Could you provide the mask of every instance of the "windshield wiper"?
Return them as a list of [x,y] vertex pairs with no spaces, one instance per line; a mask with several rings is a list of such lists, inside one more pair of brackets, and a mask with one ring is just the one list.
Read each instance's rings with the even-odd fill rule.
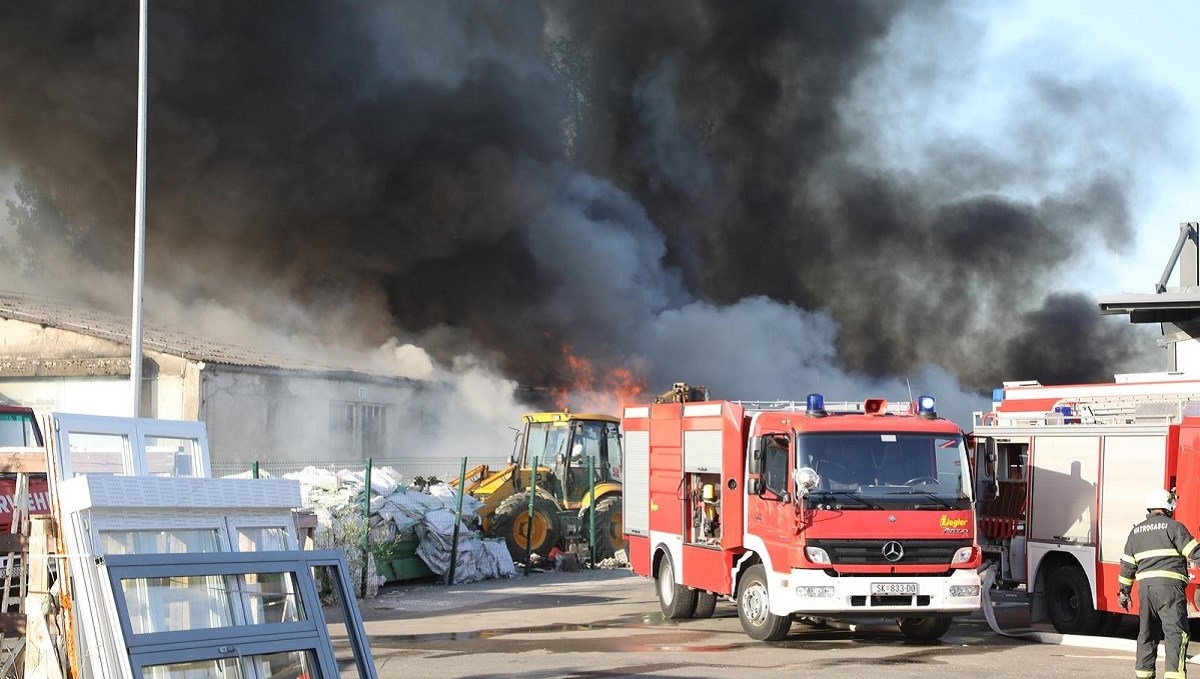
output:
[[839,496],[845,496],[857,501],[866,506],[873,509],[883,509],[882,507],[856,494],[856,491],[844,490],[823,490],[816,493],[824,497],[831,498]]
[[889,495],[921,495],[941,504],[945,509],[958,509],[958,507],[945,499],[929,492],[910,489],[911,490],[886,493]]

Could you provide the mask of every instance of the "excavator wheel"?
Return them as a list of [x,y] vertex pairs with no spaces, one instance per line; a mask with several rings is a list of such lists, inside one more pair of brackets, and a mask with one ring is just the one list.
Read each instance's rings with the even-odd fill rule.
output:
[[534,509],[531,527],[529,513],[529,493],[523,492],[506,498],[497,508],[491,520],[491,535],[504,538],[514,561],[524,562],[527,554],[527,537],[532,552],[546,558],[553,547],[559,542],[561,531],[558,524],[558,509],[553,501],[539,495],[534,497]]
[[[618,549],[623,549],[628,545],[623,533],[622,504],[620,496],[608,496],[600,499],[594,507],[595,519],[595,552],[593,563],[612,557]],[[589,527],[585,522],[584,527],[585,534]]]

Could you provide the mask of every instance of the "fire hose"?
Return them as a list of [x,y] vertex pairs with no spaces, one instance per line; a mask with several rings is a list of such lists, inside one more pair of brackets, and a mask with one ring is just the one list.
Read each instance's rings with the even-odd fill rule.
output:
[[[992,631],[997,635],[1039,643],[1127,652],[1133,654],[1136,650],[1136,640],[1120,638],[1031,631],[1006,631],[999,626],[993,602],[991,598],[991,591],[995,581],[996,565],[991,565],[983,572],[982,593],[982,609],[987,622]],[[1191,664],[1200,664],[1200,654],[1188,656],[1187,662]],[[1165,646],[1161,644],[1157,647],[1159,657],[1164,657]]]

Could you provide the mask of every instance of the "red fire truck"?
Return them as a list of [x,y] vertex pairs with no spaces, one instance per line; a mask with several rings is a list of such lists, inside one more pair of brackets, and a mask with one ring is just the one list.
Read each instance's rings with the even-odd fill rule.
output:
[[[0,448],[14,447],[19,448],[42,447],[43,442],[33,409],[25,407],[8,405],[0,405]],[[16,477],[12,474],[0,474],[0,532],[9,532],[13,514],[13,506],[16,501]],[[44,474],[34,474],[29,478],[29,504],[31,512],[37,514],[47,514],[51,512],[47,479]]]
[[[1002,588],[1027,589],[1034,621],[1048,620],[1062,633],[1088,634],[1109,632],[1121,623],[1117,595],[1119,564],[1130,529],[1146,516],[1143,499],[1150,488],[1177,488],[1178,500],[1175,516],[1197,535],[1200,518],[1200,382],[1177,374],[1120,375],[1113,383],[1045,387],[1035,382],[1007,382],[994,394],[991,411],[975,414],[976,471],[979,487],[980,544],[986,560],[997,564],[997,582]],[[1189,617],[1198,618],[1195,583],[1188,586]]]
[[655,578],[661,609],[667,618],[709,617],[720,596],[736,600],[743,631],[758,641],[784,638],[794,618],[898,620],[908,638],[937,639],[950,627],[952,617],[969,615],[980,607],[979,551],[976,542],[967,449],[962,431],[953,422],[936,417],[933,398],[920,397],[919,408],[889,407],[884,399],[827,407],[818,393],[801,402],[758,403],[721,401],[652,404],[624,409],[625,489],[623,515],[631,563],[636,573]]

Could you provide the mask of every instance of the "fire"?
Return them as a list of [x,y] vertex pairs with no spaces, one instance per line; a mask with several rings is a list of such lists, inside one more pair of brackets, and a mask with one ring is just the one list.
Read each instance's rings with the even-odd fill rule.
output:
[[570,383],[550,389],[559,410],[571,409],[576,412],[590,412],[618,414],[625,405],[638,402],[642,397],[645,387],[645,379],[628,368],[615,368],[598,375],[597,369],[589,359],[573,354],[571,345],[563,343],[562,348],[563,362],[569,371]]

